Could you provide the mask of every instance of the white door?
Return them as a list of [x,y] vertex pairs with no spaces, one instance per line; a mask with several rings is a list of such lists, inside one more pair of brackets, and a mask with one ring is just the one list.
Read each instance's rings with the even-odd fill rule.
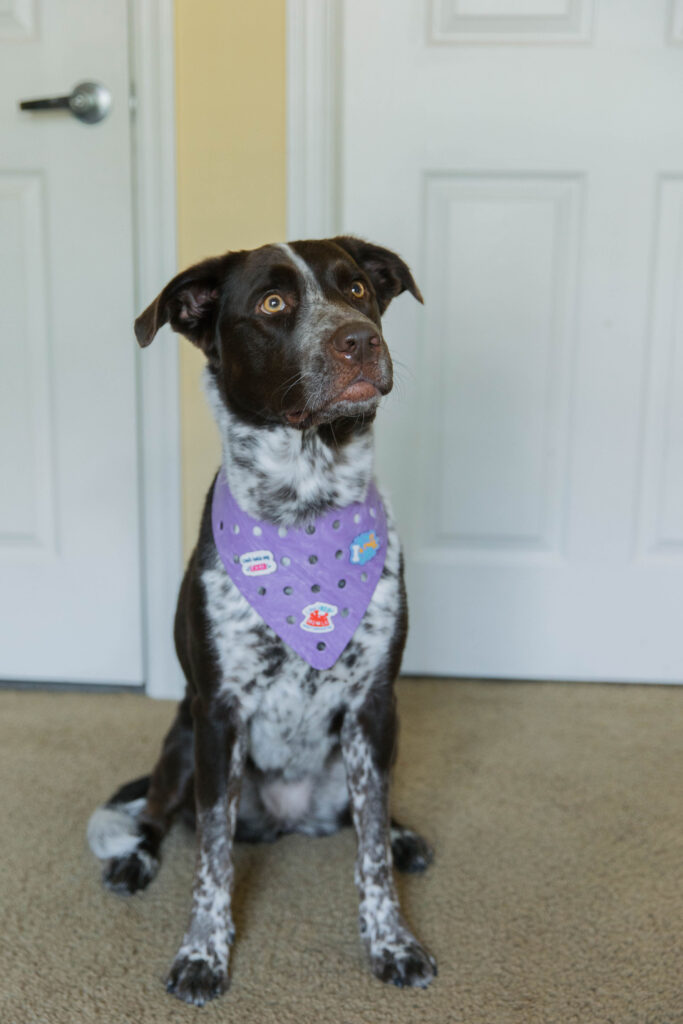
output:
[[[0,5],[0,416],[0,678],[138,684],[143,682],[135,348],[132,335],[134,268],[132,212],[127,0],[113,0],[93,6],[88,0],[11,0]],[[68,93],[76,82],[91,79],[104,83],[112,93],[111,114],[98,124],[84,125],[66,111],[20,113],[17,101]]]
[[379,472],[392,492],[406,544],[411,630],[404,668],[412,672],[499,677],[683,681],[683,22],[683,0],[345,0],[340,6],[340,227],[396,248],[412,263],[426,302],[425,311],[403,296],[386,317],[386,334],[398,360],[398,388],[380,418]]

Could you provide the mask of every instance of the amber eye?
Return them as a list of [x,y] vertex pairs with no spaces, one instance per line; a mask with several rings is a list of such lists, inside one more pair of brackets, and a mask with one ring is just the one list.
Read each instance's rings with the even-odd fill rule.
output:
[[265,298],[260,304],[259,308],[263,313],[271,314],[283,312],[288,307],[282,296],[276,293],[272,293]]
[[366,289],[361,281],[354,281],[351,285],[350,289],[352,294],[357,298],[363,298],[366,293]]

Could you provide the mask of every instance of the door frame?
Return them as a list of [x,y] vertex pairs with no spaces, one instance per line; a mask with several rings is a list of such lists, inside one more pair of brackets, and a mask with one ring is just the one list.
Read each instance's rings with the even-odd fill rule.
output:
[[[143,619],[144,687],[148,696],[173,698],[182,695],[184,684],[171,637],[176,597],[182,569],[179,371],[178,341],[167,327],[158,343],[136,359],[140,501],[141,576]],[[177,240],[174,13],[174,0],[128,0],[132,140],[133,208],[135,251],[135,298],[138,311],[145,307],[177,270]]]
[[289,239],[329,236],[339,232],[340,195],[341,5],[340,0],[286,0],[286,174],[287,178],[286,201],[287,235]]

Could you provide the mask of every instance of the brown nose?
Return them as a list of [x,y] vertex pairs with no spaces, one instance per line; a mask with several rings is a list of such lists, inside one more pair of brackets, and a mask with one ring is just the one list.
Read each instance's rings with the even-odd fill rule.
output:
[[335,331],[328,341],[333,355],[337,358],[360,364],[377,360],[381,343],[376,329],[372,324],[358,323],[347,323]]

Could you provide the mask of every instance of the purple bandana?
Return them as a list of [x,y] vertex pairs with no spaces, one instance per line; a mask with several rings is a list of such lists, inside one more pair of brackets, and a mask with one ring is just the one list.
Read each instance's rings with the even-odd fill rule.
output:
[[342,509],[332,509],[303,528],[281,527],[252,518],[237,505],[221,468],[214,489],[212,509],[213,536],[222,561],[229,576],[242,594],[270,627],[298,654],[316,669],[327,669],[333,666],[351,639],[367,608],[381,575],[385,560],[387,532],[385,511],[375,484],[371,484],[365,501],[351,504]]

